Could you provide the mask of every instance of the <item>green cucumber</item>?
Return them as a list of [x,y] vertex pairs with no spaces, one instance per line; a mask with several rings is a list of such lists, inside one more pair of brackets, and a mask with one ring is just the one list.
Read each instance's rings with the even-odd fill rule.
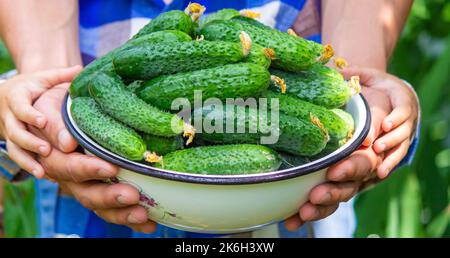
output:
[[259,65],[248,63],[239,63],[237,64],[232,64],[196,71],[171,75],[161,76],[144,83],[141,88],[137,90],[137,95],[145,101],[161,109],[167,110],[171,110],[172,102],[176,99],[182,97],[190,101],[190,103],[194,103],[194,90],[201,90],[203,100],[214,97],[224,101],[228,98],[245,98],[258,96],[270,86],[271,77],[267,69]]
[[269,48],[265,48],[257,44],[252,44],[249,54],[243,61],[244,62],[257,64],[262,66],[266,68],[267,69],[269,68],[273,59],[275,59],[275,54],[274,50]]
[[250,46],[247,42],[243,41],[243,44],[239,44],[230,42],[206,41],[176,42],[164,43],[135,47],[117,51],[113,58],[113,63],[115,70],[120,76],[130,79],[139,79],[148,80],[158,76],[209,68],[220,66],[231,63],[235,63],[247,56]]
[[315,156],[315,158],[320,158],[325,156],[333,152],[343,146],[352,136],[354,132],[354,122],[353,118],[350,114],[345,111],[341,109],[332,109],[331,111],[340,117],[345,123],[346,129],[348,133],[346,137],[338,141],[330,141],[327,145],[322,152]]
[[355,127],[355,123],[353,118],[351,114],[350,114],[344,110],[340,109],[332,109],[331,111],[333,112],[341,118],[345,123],[347,127],[348,137],[346,138],[351,138],[352,134],[354,133]]
[[122,48],[125,48],[129,46],[135,46],[146,45],[155,43],[168,42],[183,42],[192,41],[192,37],[186,33],[182,31],[176,30],[161,30],[163,31],[158,31],[154,32],[141,36],[137,38],[130,39]]
[[157,167],[180,172],[215,175],[230,175],[251,174],[269,172],[277,170],[281,164],[279,155],[274,151],[264,146],[247,144],[239,144],[235,145],[227,145],[205,146],[197,147],[175,151],[164,156],[162,162],[155,165]]
[[[223,144],[236,143],[242,143],[261,144],[261,137],[268,136],[271,123],[271,117],[270,113],[263,113],[253,107],[245,107],[245,115],[240,112],[237,105],[226,105],[220,106],[210,105],[194,110],[193,115],[194,122],[201,119],[203,128],[196,128],[197,132],[197,137],[206,141]],[[278,141],[272,144],[266,145],[276,150],[287,152],[295,155],[310,156],[317,154],[325,147],[328,140],[327,135],[315,122],[287,115],[279,112],[279,124],[277,128],[271,128],[279,133]],[[219,125],[223,131],[218,132],[204,127],[213,123]],[[269,127],[268,130],[261,130],[266,123]],[[237,128],[243,128],[244,130],[238,132]],[[234,128],[231,132],[226,128]]]
[[112,58],[115,52],[120,50],[125,49],[131,46],[136,46],[150,44],[160,42],[179,42],[190,41],[193,39],[184,32],[172,30],[165,31],[160,31],[148,34],[139,38],[133,39],[129,41],[122,46],[110,52],[103,56],[98,58],[86,66],[82,72],[74,79],[69,90],[71,98],[75,98],[81,96],[89,96],[87,85],[92,78],[93,74],[98,71],[110,72],[114,71],[112,64]]
[[133,81],[127,85],[127,89],[134,93],[136,93],[137,92],[139,88],[141,88],[145,81],[141,80],[136,80],[134,81]]
[[314,64],[327,62],[332,55],[332,49],[328,46],[323,46],[317,43],[276,30],[262,24],[258,25],[252,24],[258,21],[253,20],[250,22],[244,21],[244,16],[238,19],[236,18],[229,20],[219,20],[213,21],[201,28],[199,32],[207,40],[218,40],[235,42],[239,40],[239,35],[241,31],[245,31],[249,35],[253,42],[258,44],[264,47],[273,49],[276,53],[276,57],[272,62],[272,66],[281,69],[289,71],[299,71],[308,69]]
[[90,94],[105,112],[116,119],[137,130],[150,134],[166,137],[171,137],[176,136],[183,132],[185,126],[183,120],[175,115],[162,111],[157,108],[150,105],[140,99],[125,86],[118,76],[99,72],[93,77],[88,86]]
[[96,103],[93,99],[86,97],[82,97],[72,100],[71,109],[71,113],[74,120],[79,128],[98,143],[107,149],[121,156],[131,160],[143,160],[146,149],[146,146],[142,138],[135,131],[105,114]]
[[265,95],[268,99],[279,99],[279,110],[286,114],[304,119],[308,119],[312,114],[318,118],[323,125],[327,130],[330,137],[330,142],[338,142],[342,140],[347,138],[351,132],[346,122],[339,116],[332,111],[324,107],[313,104],[302,100],[293,96],[285,94],[277,93],[272,91],[268,91]]
[[240,16],[240,12],[234,9],[228,8],[224,9],[222,9],[214,13],[212,13],[205,17],[199,21],[199,27],[201,28],[205,26],[207,24],[212,22],[216,20],[228,20],[235,17]]
[[244,22],[252,25],[255,26],[269,30],[273,30],[271,27],[264,24],[253,18],[248,17],[241,15],[237,16],[232,17],[233,21],[235,21]]
[[148,150],[153,152],[157,154],[158,155],[164,155],[171,152],[184,148],[184,142],[182,137],[162,137],[154,135],[146,134],[144,134],[143,137],[144,141],[146,144]]
[[321,106],[331,109],[340,107],[346,104],[354,94],[359,92],[360,89],[359,84],[351,80],[351,82],[346,82],[341,74],[333,68],[321,65],[315,65],[310,70],[298,73],[292,73],[279,70],[271,69],[271,73],[284,79],[287,88],[286,93],[315,104]]
[[341,140],[343,141],[335,142],[329,142],[323,150],[318,154],[313,157],[313,159],[319,159],[325,156],[330,154],[338,149],[344,145],[347,141],[348,140]]
[[174,10],[162,13],[152,20],[142,28],[139,31],[133,38],[138,38],[153,32],[165,30],[176,30],[181,31],[187,34],[192,35],[195,27],[191,17],[182,11],[178,10]]
[[72,99],[79,97],[86,97],[90,95],[87,88],[87,84],[89,83],[93,76],[97,71],[112,72],[114,70],[110,62],[111,60],[111,52],[104,56],[97,59],[92,62],[85,67],[82,72],[79,73],[72,82],[69,89],[69,93]]

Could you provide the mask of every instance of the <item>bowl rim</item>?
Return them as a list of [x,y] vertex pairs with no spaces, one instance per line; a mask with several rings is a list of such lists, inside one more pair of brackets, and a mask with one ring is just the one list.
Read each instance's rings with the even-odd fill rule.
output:
[[62,114],[65,125],[69,131],[81,147],[98,157],[124,169],[144,175],[164,179],[188,183],[219,185],[239,185],[265,183],[284,180],[302,176],[319,171],[336,163],[348,156],[360,147],[369,132],[371,121],[371,113],[367,102],[362,94],[357,94],[361,99],[365,107],[366,115],[366,120],[361,132],[354,141],[339,152],[328,154],[329,158],[320,161],[307,166],[308,163],[304,165],[266,173],[239,175],[205,175],[185,173],[156,168],[140,163],[128,160],[110,152],[102,147],[98,147],[92,144],[91,140],[81,134],[71,120],[68,113],[69,92],[65,94],[62,106]]

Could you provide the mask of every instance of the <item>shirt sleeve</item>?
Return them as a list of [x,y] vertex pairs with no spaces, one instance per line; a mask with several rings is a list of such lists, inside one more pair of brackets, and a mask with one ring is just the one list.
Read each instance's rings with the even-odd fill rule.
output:
[[410,83],[404,80],[403,81],[405,84],[410,90],[414,95],[416,99],[418,107],[418,116],[415,130],[413,136],[411,140],[410,146],[406,156],[404,158],[397,166],[396,168],[398,168],[407,165],[411,165],[413,161],[419,142],[421,125],[421,118],[420,101],[414,89]]
[[6,147],[4,142],[0,142],[0,175],[10,181],[13,181],[17,175],[21,172],[21,168],[14,162],[10,159],[7,153]]

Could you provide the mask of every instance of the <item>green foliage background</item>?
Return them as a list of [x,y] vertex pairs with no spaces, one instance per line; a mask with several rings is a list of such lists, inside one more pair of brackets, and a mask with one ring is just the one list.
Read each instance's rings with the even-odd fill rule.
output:
[[[390,72],[410,82],[415,88],[421,100],[422,122],[420,144],[413,165],[396,170],[387,180],[379,184],[374,188],[359,195],[356,204],[358,222],[356,237],[378,236],[383,237],[450,237],[450,207],[449,203],[450,193],[450,51],[450,0],[416,0],[409,18],[390,63]],[[29,197],[34,194],[32,183],[26,182],[20,185],[5,184],[5,197],[10,200],[11,206],[7,210],[12,210],[12,214],[5,214],[5,225],[11,225],[15,220],[20,227],[5,228],[7,237],[33,236],[35,231],[34,216],[30,215],[33,208]],[[13,66],[4,47],[0,43],[0,73],[10,70]],[[24,225],[29,230],[20,230]],[[21,195],[23,200],[18,199]]]
[[422,119],[420,144],[412,166],[399,169],[392,174],[389,179],[381,183],[371,190],[360,195],[356,203],[356,208],[358,219],[358,225],[356,236],[363,237],[371,236],[392,237],[450,237],[450,208],[449,204],[450,158],[450,1],[442,0],[416,0],[406,26],[398,43],[389,67],[390,72],[410,82],[415,88],[421,101]]

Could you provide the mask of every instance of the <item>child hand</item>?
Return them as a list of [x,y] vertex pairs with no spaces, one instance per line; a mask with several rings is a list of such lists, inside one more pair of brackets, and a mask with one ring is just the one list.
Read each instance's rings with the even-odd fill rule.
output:
[[[284,225],[290,230],[297,230],[304,222],[322,219],[334,213],[340,202],[346,202],[358,193],[362,186],[372,178],[377,177],[381,179],[385,178],[394,167],[401,161],[408,151],[411,137],[414,133],[419,107],[414,93],[402,81],[391,75],[372,69],[351,67],[341,71],[347,79],[354,75],[360,76],[360,81],[363,86],[362,91],[370,107],[372,122],[370,131],[366,140],[361,148],[353,153],[347,158],[329,168],[326,176],[327,182],[314,187],[309,194],[308,201],[300,207],[299,213],[287,219]],[[377,171],[376,176],[373,170]]]
[[410,144],[416,130],[416,126],[419,116],[419,105],[418,100],[413,90],[403,81],[394,76],[374,69],[352,67],[341,70],[346,78],[352,75],[359,75],[361,84],[372,89],[383,91],[388,97],[391,103],[392,110],[387,116],[382,119],[380,131],[371,141],[374,151],[379,154],[385,153],[384,159],[377,169],[377,176],[381,179],[386,178],[389,174],[400,162],[407,154]]
[[27,131],[26,125],[42,128],[46,127],[47,119],[41,112],[32,107],[33,103],[42,93],[56,85],[66,82],[71,82],[76,75],[81,70],[81,66],[73,66],[75,67],[55,69],[29,74],[22,74],[12,78],[0,85],[0,135],[6,140],[9,157],[25,170],[38,177],[42,177],[44,173],[44,168],[33,158],[33,152],[42,156],[47,156],[51,150],[50,144]]

